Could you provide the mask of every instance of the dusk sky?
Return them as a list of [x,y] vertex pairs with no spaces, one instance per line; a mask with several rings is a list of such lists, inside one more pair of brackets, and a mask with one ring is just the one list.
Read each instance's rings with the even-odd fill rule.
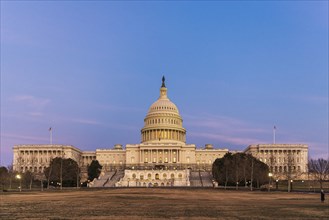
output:
[[184,121],[183,125],[187,131],[187,143],[195,144],[198,148],[210,143],[216,148],[227,148],[231,150],[244,150],[249,144],[273,143],[273,127],[277,126],[276,143],[300,143],[309,145],[309,157],[328,157],[328,1],[251,1],[169,2],[51,1],[42,2],[34,1],[1,1],[1,164],[6,166],[12,163],[13,145],[26,144],[49,144],[49,127],[53,127],[53,143],[71,145],[83,150],[93,150],[101,148],[112,148],[114,144],[140,144],[140,130],[149,107],[159,96],[162,75],[165,75],[169,98],[176,104]]

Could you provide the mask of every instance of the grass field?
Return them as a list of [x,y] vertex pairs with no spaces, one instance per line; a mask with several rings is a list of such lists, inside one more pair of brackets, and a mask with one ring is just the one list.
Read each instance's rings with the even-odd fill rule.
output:
[[307,193],[265,192],[256,191],[252,192],[246,191],[225,190],[213,189],[173,188],[110,188],[112,189],[80,190],[46,191],[42,192],[9,192],[0,194],[1,198],[0,219],[284,219],[316,219],[327,218],[329,215],[329,205],[328,200],[321,204],[319,194]]

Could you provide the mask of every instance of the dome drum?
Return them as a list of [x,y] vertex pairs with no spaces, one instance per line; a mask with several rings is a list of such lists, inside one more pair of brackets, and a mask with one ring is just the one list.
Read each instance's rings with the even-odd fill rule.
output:
[[142,142],[157,141],[167,141],[165,140],[184,142],[186,141],[186,133],[185,129],[177,129],[159,128],[156,128],[152,129],[143,129],[141,133],[142,133]]

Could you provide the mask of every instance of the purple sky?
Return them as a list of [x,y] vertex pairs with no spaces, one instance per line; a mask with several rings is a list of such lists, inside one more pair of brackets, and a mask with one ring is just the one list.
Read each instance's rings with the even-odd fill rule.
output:
[[53,127],[53,143],[73,145],[83,150],[94,150],[98,148],[111,148],[115,144],[140,143],[140,130],[150,105],[158,98],[162,75],[165,75],[169,98],[177,105],[184,120],[183,124],[187,131],[187,142],[196,144],[199,148],[210,142],[217,148],[227,148],[233,150],[244,150],[249,144],[271,143],[274,124],[277,128],[276,143],[308,143],[310,157],[327,157],[328,153],[328,1],[275,1],[231,2],[225,1],[211,2],[127,2],[49,1],[45,2],[1,1],[1,165],[9,165],[12,161],[12,147],[17,144],[49,144],[49,126]]

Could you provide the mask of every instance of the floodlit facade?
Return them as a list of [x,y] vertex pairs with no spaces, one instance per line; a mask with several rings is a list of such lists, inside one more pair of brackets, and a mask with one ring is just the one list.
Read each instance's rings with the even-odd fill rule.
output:
[[308,159],[308,146],[304,144],[260,144],[256,145],[251,145],[246,148],[244,152],[252,155],[268,165],[271,172],[276,179],[287,179],[288,175],[290,177],[299,178],[307,173],[308,169],[307,167]]
[[[97,149],[94,151],[82,151],[75,147],[68,145],[18,145],[13,148],[14,153],[13,164],[14,170],[24,172],[28,170],[36,172],[42,173],[49,164],[52,158],[58,157],[71,158],[78,162],[80,166],[85,168],[90,164],[92,160],[98,160],[103,167],[102,174],[106,176],[110,179],[117,175],[117,171],[121,170],[122,177],[114,185],[119,186],[189,186],[190,171],[201,170],[210,171],[215,160],[222,157],[230,150],[214,148],[212,144],[207,144],[201,149],[196,147],[196,145],[186,143],[186,131],[183,125],[183,120],[176,105],[168,98],[167,90],[163,76],[159,97],[150,107],[144,120],[144,125],[141,131],[141,143],[137,144],[128,144],[124,147],[118,143],[111,149]],[[250,145],[244,152],[250,153],[269,165],[272,172],[278,172],[288,168],[284,161],[285,155],[289,154],[293,155],[294,161],[291,169],[296,169],[301,172],[306,172],[307,168],[308,149],[307,145]]]

